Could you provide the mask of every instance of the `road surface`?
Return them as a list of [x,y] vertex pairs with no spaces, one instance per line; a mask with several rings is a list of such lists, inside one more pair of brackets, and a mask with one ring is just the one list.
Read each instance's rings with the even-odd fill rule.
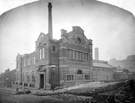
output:
[[25,94],[15,95],[15,91],[3,89],[4,88],[0,88],[0,103],[63,103],[64,102],[65,103],[65,101],[64,101],[60,99],[53,98],[49,96],[37,96],[29,94]]

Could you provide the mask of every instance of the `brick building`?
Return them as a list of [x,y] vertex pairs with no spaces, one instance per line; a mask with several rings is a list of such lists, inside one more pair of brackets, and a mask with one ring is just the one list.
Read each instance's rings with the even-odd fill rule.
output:
[[114,77],[113,76],[116,71],[116,68],[109,64],[108,65],[108,61],[100,60],[99,59],[99,49],[97,48],[95,48],[95,59],[93,61],[93,81],[110,81],[114,80]]
[[100,61],[102,60],[93,60],[93,81],[110,81],[114,80],[114,73],[116,72],[116,68],[110,65],[109,65],[107,61],[102,61],[104,60]]
[[16,58],[16,82],[24,86],[32,87],[37,88],[50,89],[60,85],[63,86],[69,86],[81,83],[89,82],[92,81],[92,40],[87,38],[84,34],[84,33],[83,29],[78,26],[74,26],[71,28],[73,28],[71,32],[67,32],[66,30],[62,29],[61,32],[61,39],[57,40],[53,39],[52,24],[52,17],[51,10],[52,6],[49,2],[48,9],[48,34],[40,33],[35,45],[36,45],[35,51],[29,54],[26,54],[22,55],[18,54]]

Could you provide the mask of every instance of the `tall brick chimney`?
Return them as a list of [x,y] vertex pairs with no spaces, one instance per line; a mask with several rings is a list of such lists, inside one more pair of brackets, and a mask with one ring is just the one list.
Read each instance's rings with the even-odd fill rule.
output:
[[48,28],[49,38],[52,39],[53,37],[52,24],[52,6],[50,1],[48,4]]
[[95,60],[99,60],[99,52],[98,48],[95,48]]

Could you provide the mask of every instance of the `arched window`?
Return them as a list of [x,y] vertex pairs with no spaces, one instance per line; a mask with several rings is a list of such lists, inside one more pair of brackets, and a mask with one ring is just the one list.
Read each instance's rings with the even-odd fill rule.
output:
[[77,40],[80,44],[81,42],[81,40],[78,36]]
[[78,74],[82,74],[82,70],[78,70],[77,73]]

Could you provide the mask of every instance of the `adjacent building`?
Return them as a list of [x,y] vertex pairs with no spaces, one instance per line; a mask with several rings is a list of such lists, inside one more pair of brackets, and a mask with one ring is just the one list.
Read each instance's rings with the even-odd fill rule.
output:
[[114,80],[114,73],[116,72],[116,68],[110,65],[109,65],[107,61],[102,61],[104,60],[100,61],[102,60],[93,60],[93,81],[110,81]]
[[110,64],[116,67],[121,67],[123,69],[128,69],[130,71],[135,72],[135,55],[128,55],[126,59],[120,60],[116,60],[116,58],[111,59],[109,62],[109,64]]
[[100,60],[99,59],[99,48],[95,48],[95,59],[93,61],[93,81],[111,81],[115,78],[113,76],[116,71],[116,68],[109,64],[108,65],[108,61]]
[[52,16],[51,12],[52,6],[50,2],[48,5],[48,14],[49,18],[48,27],[48,34],[41,33],[35,43],[36,46],[35,51],[29,54],[24,54],[22,55],[18,54],[16,58],[16,83],[21,85],[35,88],[40,89],[38,88],[45,89],[52,89],[57,86],[69,86],[73,85],[92,81],[92,53],[92,40],[87,38],[84,33],[84,31],[81,27],[77,26],[72,26],[72,31],[68,32],[62,28],[61,33],[61,39],[57,40],[53,39],[52,24]]
[[8,70],[4,70],[6,71],[0,75],[0,87],[12,87],[12,83],[16,81],[16,69],[10,71],[10,69],[6,69]]

